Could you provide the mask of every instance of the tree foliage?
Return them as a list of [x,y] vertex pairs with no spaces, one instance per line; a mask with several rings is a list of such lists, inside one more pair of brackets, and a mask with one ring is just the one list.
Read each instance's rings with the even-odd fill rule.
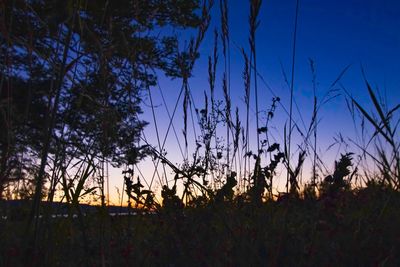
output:
[[36,172],[41,185],[45,167],[52,163],[54,169],[57,164],[63,164],[72,158],[94,155],[98,158],[107,159],[116,165],[136,163],[143,155],[143,148],[137,145],[140,131],[147,124],[138,118],[144,89],[155,84],[157,71],[163,71],[170,75],[178,72],[179,44],[177,34],[180,30],[197,27],[201,21],[198,10],[200,6],[199,0],[187,0],[93,1],[64,0],[40,1],[17,0],[1,2],[0,33],[0,132],[0,197],[6,185],[14,179],[19,180],[33,171],[28,168],[40,168]]

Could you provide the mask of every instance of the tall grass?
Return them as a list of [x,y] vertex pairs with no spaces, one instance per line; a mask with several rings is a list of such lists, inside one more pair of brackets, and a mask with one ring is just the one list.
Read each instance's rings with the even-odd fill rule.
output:
[[[400,121],[396,113],[400,108],[399,103],[390,109],[386,108],[384,104],[378,101],[378,99],[374,91],[367,80],[365,78],[365,83],[374,111],[368,112],[366,108],[362,106],[359,102],[346,91],[349,101],[348,107],[355,121],[356,111],[359,111],[362,121],[361,127],[363,135],[367,134],[366,128],[367,128],[366,122],[371,126],[373,131],[370,136],[363,136],[363,138],[367,140],[363,145],[353,141],[353,142],[361,151],[362,155],[365,159],[370,157],[378,169],[378,175],[374,177],[370,177],[365,171],[367,181],[371,182],[377,178],[379,182],[388,185],[397,190],[399,189],[400,161],[400,144],[398,138],[398,126]],[[375,152],[371,151],[371,145],[375,150]]]
[[[298,194],[303,185],[300,179],[306,157],[312,155],[312,176],[309,183],[317,190],[318,170],[323,163],[318,154],[318,130],[320,108],[334,96],[327,95],[319,99],[316,90],[316,71],[314,62],[310,60],[313,90],[313,109],[309,126],[302,132],[293,118],[293,106],[296,101],[294,95],[297,28],[300,1],[296,1],[291,70],[291,78],[288,84],[290,91],[289,111],[282,105],[278,96],[273,95],[272,104],[269,108],[259,100],[260,80],[265,83],[257,68],[257,49],[256,32],[260,24],[259,17],[262,1],[256,0],[249,1],[249,52],[244,48],[240,48],[244,63],[243,77],[245,112],[241,113],[231,97],[230,38],[228,1],[220,0],[220,28],[214,31],[214,45],[208,60],[208,71],[209,93],[204,92],[204,108],[198,108],[191,89],[191,78],[201,44],[207,33],[211,20],[211,11],[214,1],[203,1],[201,19],[196,34],[181,51],[177,52],[176,62],[182,83],[181,91],[176,101],[172,114],[167,111],[170,120],[164,138],[160,134],[151,84],[146,84],[157,142],[157,146],[150,145],[143,131],[141,139],[153,156],[154,168],[153,175],[146,190],[153,191],[155,175],[157,176],[159,186],[169,188],[172,180],[173,185],[183,189],[180,199],[189,202],[198,192],[206,192],[205,196],[210,198],[232,178],[231,172],[236,174],[235,195],[251,195],[257,192],[257,201],[274,198],[274,194],[278,194],[274,181],[277,177],[275,172],[279,164],[287,174],[286,193]],[[384,183],[388,184],[397,190],[399,186],[399,146],[397,138],[397,123],[393,121],[399,105],[387,111],[381,104],[367,81],[366,87],[377,114],[370,114],[352,97],[348,94],[351,112],[354,117],[356,108],[374,130],[366,146],[355,144],[362,152],[376,163]],[[61,56],[60,68],[53,85],[52,95],[48,107],[49,111],[45,121],[46,133],[43,138],[43,152],[40,159],[31,215],[31,222],[39,215],[39,203],[42,198],[45,170],[48,163],[49,152],[61,90],[61,84],[67,70],[74,68],[76,73],[79,57],[71,61],[67,60],[72,40],[71,32],[63,32],[59,30],[65,40],[60,46]],[[60,146],[54,158],[50,183],[49,201],[53,201],[58,184],[66,188],[66,171],[70,165],[74,165],[73,157],[67,158]],[[279,112],[280,107],[286,112],[288,117],[288,126],[282,134],[284,140],[283,149],[277,144],[270,141],[269,130],[275,112]],[[108,160],[103,158],[96,166],[99,183],[97,187],[103,206],[109,201]],[[173,164],[168,160],[164,149],[172,127],[184,160],[181,165]],[[180,100],[182,100],[184,149],[181,145],[174,121]],[[297,163],[292,161],[292,133],[296,129],[304,141],[299,147]],[[222,61],[221,88],[217,88],[219,55],[218,44],[222,43]],[[267,111],[265,126],[261,124],[260,115],[262,107]],[[249,123],[253,107],[255,111],[255,128]],[[134,176],[123,185],[130,192]],[[68,201],[69,191],[62,190],[60,195]],[[192,144],[189,139],[189,131],[195,136]],[[142,207],[144,203],[139,196],[135,199]],[[369,146],[374,143],[375,153],[370,151]],[[329,90],[341,79],[341,73]],[[176,175],[174,179],[170,179],[170,170]],[[127,169],[138,169],[138,166],[127,166]],[[70,23],[74,24],[74,17],[70,17]],[[226,131],[220,131],[223,125]],[[265,139],[259,139],[265,133]],[[129,193],[129,199],[134,199]],[[245,119],[240,118],[243,113]],[[222,94],[222,99],[217,98]],[[194,153],[189,153],[192,148]],[[162,166],[161,172],[158,165]]]
[[[182,82],[181,92],[178,97],[172,114],[167,110],[170,121],[165,136],[161,137],[156,114],[156,109],[150,84],[146,85],[152,116],[152,123],[155,128],[157,146],[150,145],[143,132],[142,141],[154,157],[154,172],[147,190],[153,191],[153,179],[158,176],[158,185],[170,187],[169,170],[179,175],[173,180],[173,184],[183,189],[181,200],[193,197],[192,186],[200,180],[198,189],[209,197],[211,189],[216,191],[224,187],[233,172],[237,180],[236,195],[246,195],[249,191],[258,192],[262,199],[273,198],[278,192],[274,188],[275,170],[280,165],[287,174],[286,193],[298,193],[302,186],[300,179],[306,157],[312,155],[312,176],[309,183],[317,190],[318,170],[323,163],[318,155],[318,130],[320,108],[334,96],[327,95],[318,100],[316,89],[316,71],[314,62],[310,60],[313,90],[313,109],[309,126],[303,133],[293,118],[293,106],[296,101],[294,96],[297,29],[300,1],[296,1],[291,70],[291,77],[288,83],[290,91],[289,110],[282,105],[278,96],[274,95],[270,108],[260,106],[259,93],[259,80],[264,81],[257,68],[257,51],[256,32],[260,24],[259,17],[262,1],[256,0],[249,1],[249,51],[239,48],[244,60],[243,80],[244,86],[245,118],[242,122],[241,113],[231,97],[230,38],[228,1],[220,0],[219,4],[220,14],[220,28],[214,31],[214,45],[208,60],[208,71],[209,93],[204,92],[204,108],[198,108],[191,89],[191,78],[201,44],[207,33],[211,20],[210,14],[213,7],[213,1],[204,1],[202,8],[202,18],[196,34],[182,51],[178,51],[176,62]],[[370,114],[353,98],[349,95],[352,115],[356,108],[365,119],[375,130],[365,148],[357,144],[363,154],[369,156],[377,165],[384,182],[397,189],[399,185],[399,161],[398,142],[396,138],[397,124],[391,121],[399,106],[385,111],[367,81],[366,83],[368,91],[377,115]],[[66,40],[62,54],[61,67],[54,84],[53,96],[46,121],[47,135],[44,136],[44,147],[39,168],[37,185],[35,189],[31,219],[38,217],[38,204],[41,198],[44,171],[47,164],[48,153],[46,147],[49,146],[58,103],[60,82],[64,77],[66,70],[74,67],[75,61],[67,63],[67,57],[72,36],[67,32],[63,35]],[[269,139],[269,128],[275,112],[279,112],[279,107],[288,113],[288,126],[282,134],[284,141],[283,150]],[[66,160],[61,151],[55,154],[54,166],[51,178],[49,200],[53,201],[57,185],[66,184],[59,178],[65,176],[65,171],[71,162],[65,165],[60,163]],[[169,164],[164,150],[171,127],[173,130],[184,158],[183,165]],[[98,190],[104,207],[109,190],[107,170],[108,162],[106,159],[100,166]],[[184,147],[182,149],[174,121],[179,101],[182,101]],[[292,134],[294,130],[298,130],[304,143],[300,145],[297,162],[292,161]],[[221,88],[217,88],[219,55],[218,47],[221,41],[222,61]],[[263,107],[267,111],[265,126],[261,125],[260,114]],[[255,108],[255,128],[250,124],[251,108]],[[368,150],[370,143],[375,143],[375,154]],[[193,145],[188,138],[191,130],[194,136]],[[340,80],[342,73],[333,84],[329,90]],[[386,142],[391,150],[390,153],[382,142]],[[227,131],[219,131],[223,123]],[[265,133],[265,139],[259,139]],[[179,179],[184,181],[180,186]],[[222,100],[217,98],[222,94]],[[189,152],[193,147],[194,153]],[[67,198],[65,190],[63,196]],[[74,23],[73,16],[70,22]],[[268,197],[264,194],[266,189]],[[255,144],[250,141],[254,139]]]
[[[127,196],[129,216],[135,211],[150,211],[151,215],[113,219],[105,209],[109,204],[108,158],[94,154],[91,149],[65,154],[66,144],[57,141],[54,156],[50,153],[63,80],[72,63],[67,60],[72,40],[72,31],[67,32],[61,45],[61,63],[49,98],[42,152],[29,217],[24,223],[28,224],[26,234],[34,240],[20,253],[36,259],[35,265],[46,264],[75,263],[70,255],[77,256],[83,265],[131,264],[146,265],[189,265],[196,259],[197,265],[260,265],[266,262],[273,265],[361,265],[369,263],[363,257],[364,251],[372,252],[379,247],[385,250],[372,257],[377,264],[400,263],[394,251],[399,248],[397,240],[388,232],[376,230],[382,224],[397,232],[400,180],[400,157],[398,133],[400,103],[389,109],[381,103],[369,83],[365,80],[366,88],[374,109],[371,113],[346,91],[349,109],[354,119],[360,114],[364,134],[366,121],[374,129],[365,144],[353,143],[361,152],[361,158],[373,160],[379,171],[372,175],[363,169],[366,188],[355,188],[354,179],[360,175],[359,163],[353,164],[357,155],[347,152],[334,162],[334,168],[322,179],[323,172],[318,170],[324,163],[318,154],[320,111],[322,106],[338,95],[333,89],[347,68],[337,78],[323,97],[318,97],[315,64],[310,60],[313,91],[312,112],[309,125],[303,132],[294,119],[296,46],[299,4],[297,0],[294,30],[291,69],[289,112],[274,93],[270,104],[259,98],[260,92],[266,84],[257,67],[257,31],[262,0],[250,0],[249,31],[249,52],[244,48],[238,49],[243,58],[244,67],[242,74],[245,111],[241,111],[232,98],[231,69],[230,65],[231,55],[228,1],[220,0],[220,30],[213,31],[214,43],[208,61],[208,90],[202,94],[202,108],[193,96],[191,78],[201,46],[211,24],[212,1],[203,1],[201,19],[197,33],[181,51],[177,51],[176,61],[181,87],[172,111],[166,108],[169,120],[165,135],[161,135],[152,85],[146,82],[145,87],[150,104],[152,123],[155,127],[156,145],[150,143],[142,130],[137,149],[145,151],[154,168],[152,177],[142,177],[138,158],[123,167],[123,194]],[[48,202],[54,202],[57,194],[63,202],[68,203],[68,221],[51,222],[52,209],[45,213],[41,209],[47,167],[51,163]],[[276,112],[286,112],[288,123],[284,128],[282,145],[272,140],[270,131]],[[175,135],[184,162],[174,163],[165,149],[171,127]],[[94,217],[83,213],[80,203],[90,194],[100,198],[101,206]],[[296,162],[292,158],[292,134],[296,129],[301,137]],[[177,134],[174,119],[181,103],[183,142]],[[307,157],[311,157],[312,174],[309,180],[302,181],[301,176]],[[286,174],[286,193],[277,187],[278,172]],[[379,238],[379,232],[389,241],[386,245],[380,238],[378,247],[373,245],[374,238]],[[222,42],[223,66],[219,67],[219,46]],[[21,262],[17,259],[0,261],[8,266]],[[6,236],[3,247],[12,245],[12,237]],[[260,118],[261,109],[266,110],[265,124]],[[16,231],[8,222],[1,222],[0,225]],[[249,121],[255,108],[255,127]],[[156,175],[161,190],[155,191]],[[1,256],[14,253],[0,249]],[[377,209],[379,213],[378,219],[370,214]],[[243,261],[243,257],[251,255],[249,261]],[[56,252],[57,258],[51,258],[51,252]],[[161,94],[164,106],[168,104]],[[363,207],[364,198],[369,202]],[[221,87],[216,86],[221,78]],[[40,220],[43,213],[46,221]],[[393,207],[387,204],[393,200]],[[30,235],[32,223],[34,232]],[[221,67],[221,77],[217,75]]]

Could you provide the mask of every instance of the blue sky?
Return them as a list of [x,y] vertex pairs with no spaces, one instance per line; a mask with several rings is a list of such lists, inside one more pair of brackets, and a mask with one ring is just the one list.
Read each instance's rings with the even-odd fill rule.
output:
[[[400,101],[400,16],[400,1],[312,1],[300,1],[297,39],[294,90],[294,95],[305,123],[311,116],[313,93],[309,58],[315,62],[317,79],[317,95],[320,99],[327,91],[329,87],[346,66],[350,66],[335,89],[343,87],[361,103],[368,105],[369,101],[362,73],[364,68],[366,77],[373,87],[378,89],[390,107]],[[284,79],[283,68],[290,80],[291,72],[294,20],[296,1],[263,1],[259,18],[260,25],[257,31],[257,58],[258,70],[272,89],[282,100],[284,107],[289,108],[289,89]],[[231,48],[231,87],[233,102],[241,108],[243,101],[243,82],[241,76],[243,68],[243,59],[237,47],[243,47],[248,50],[248,16],[249,4],[245,1],[228,1]],[[324,142],[329,142],[337,131],[347,135],[352,135],[351,119],[342,95],[321,108],[321,126],[324,126],[324,121],[329,122],[322,130]],[[216,2],[212,24],[200,50],[201,58],[197,63],[191,83],[192,93],[202,99],[203,90],[207,90],[207,56],[213,52],[213,28],[220,28],[219,13],[219,1]],[[269,106],[272,95],[266,87],[259,82],[260,109],[265,109]],[[164,89],[173,100],[179,88],[169,87],[165,82]],[[217,88],[221,88],[222,70],[222,63],[217,74]],[[276,123],[283,124],[287,119],[283,113]],[[221,44],[219,44],[219,61],[222,62]]]
[[[320,100],[334,81],[346,66],[350,66],[335,88],[339,89],[344,88],[370,111],[372,109],[361,70],[364,69],[366,77],[374,89],[379,88],[379,92],[390,108],[400,102],[400,1],[392,0],[383,1],[361,0],[302,0],[299,7],[297,41],[295,63],[294,97],[300,112],[295,109],[294,118],[299,125],[304,121],[307,127],[311,117],[313,98],[312,75],[310,69],[309,58],[315,62],[317,81],[317,96]],[[259,18],[260,23],[257,33],[257,64],[258,70],[275,94],[280,97],[285,108],[289,109],[289,89],[284,78],[283,71],[291,78],[292,51],[296,1],[272,0],[263,1]],[[249,2],[240,0],[228,0],[231,50],[231,87],[233,106],[244,109],[243,99],[244,93],[242,75],[244,61],[237,47],[244,47],[248,52],[248,24]],[[333,153],[324,152],[339,133],[346,138],[356,139],[350,113],[348,112],[343,91],[337,91],[342,95],[322,106],[318,116],[321,121],[319,125],[319,150],[322,156],[326,155],[329,167],[333,167],[333,161],[338,154],[345,152],[345,148],[337,147]],[[213,28],[220,30],[219,1],[215,2],[212,23],[200,50],[201,57],[196,64],[190,84],[196,105],[202,107],[204,90],[208,91],[207,58],[213,51]],[[180,91],[180,80],[171,81],[160,77],[160,84],[171,112]],[[158,127],[163,138],[169,121],[159,93],[155,89],[153,99],[157,105],[156,112]],[[283,111],[283,107],[278,107],[272,126],[271,134],[281,143],[283,138],[283,127],[288,120],[287,116]],[[177,142],[172,131],[167,140],[167,149],[171,161],[178,163],[182,160],[177,149]],[[271,104],[272,95],[269,89],[259,81],[260,110],[266,110]],[[145,112],[142,117],[151,123],[146,130],[147,137],[156,145],[154,124],[148,108],[144,107]],[[222,100],[221,84],[223,60],[221,43],[219,43],[219,59],[220,65],[217,72],[217,93]],[[182,139],[182,105],[180,102],[174,123],[178,136]],[[188,34],[181,34],[181,40],[188,38]],[[294,144],[300,140],[294,133]],[[150,169],[152,165],[147,165],[146,170]],[[254,109],[254,99],[251,107]],[[252,122],[254,126],[254,112]]]

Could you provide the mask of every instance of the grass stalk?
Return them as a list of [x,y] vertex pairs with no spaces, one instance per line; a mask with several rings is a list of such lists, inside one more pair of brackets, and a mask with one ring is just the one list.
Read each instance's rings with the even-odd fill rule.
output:
[[295,22],[294,23],[293,41],[292,52],[291,76],[290,93],[289,119],[288,140],[287,138],[288,143],[287,156],[286,154],[287,160],[288,171],[287,176],[287,192],[289,192],[289,181],[290,177],[289,170],[291,167],[290,163],[291,153],[291,147],[292,131],[293,109],[294,84],[295,70],[296,49],[297,33],[298,20],[299,6],[299,0],[296,0]]

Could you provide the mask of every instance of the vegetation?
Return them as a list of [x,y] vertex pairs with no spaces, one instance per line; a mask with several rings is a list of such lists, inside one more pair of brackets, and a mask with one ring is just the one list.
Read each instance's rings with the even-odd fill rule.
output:
[[[339,76],[323,98],[317,98],[314,61],[310,62],[314,88],[313,111],[308,128],[303,132],[293,118],[293,96],[297,17],[295,23],[291,80],[287,83],[291,91],[289,112],[274,93],[270,107],[263,107],[258,93],[264,80],[258,71],[256,38],[262,0],[249,0],[249,45],[239,48],[244,62],[243,79],[244,111],[234,106],[231,96],[234,87],[231,83],[231,49],[228,0],[219,0],[219,7],[213,0],[157,1],[35,1],[1,1],[0,55],[0,195],[0,266],[262,266],[400,266],[400,243],[398,226],[400,222],[400,147],[398,129],[400,103],[391,109],[382,103],[365,77],[365,83],[374,111],[369,113],[347,90],[341,89],[354,121],[361,117],[362,143],[353,141],[357,154],[346,151],[335,161],[333,171],[323,170],[324,163],[317,153],[319,109],[338,94],[334,88],[346,69]],[[214,30],[214,45],[208,60],[208,90],[204,90],[204,103],[201,109],[193,99],[190,82],[201,44],[211,23],[211,10],[220,7],[220,30]],[[162,75],[181,81],[181,90],[172,112],[166,109],[170,119],[164,140],[159,132],[152,95]],[[123,195],[127,195],[128,213],[112,217],[108,210],[108,167],[121,168],[124,179]],[[148,143],[143,130],[148,123],[139,118],[145,98],[150,103],[157,144]],[[181,165],[173,163],[164,148],[169,131],[174,131],[184,160]],[[270,134],[271,123],[279,110],[288,114],[281,145]],[[180,102],[183,109],[183,141],[178,137],[173,120]],[[154,163],[154,177],[141,177],[138,163],[145,160]],[[97,200],[97,213],[87,213],[81,204],[90,195]],[[301,177],[307,156],[312,161],[312,178],[303,182]],[[57,211],[51,204],[57,201],[67,203],[66,217],[56,217]],[[282,168],[287,181],[284,188],[277,188],[278,170]],[[195,35],[182,45],[176,33],[181,31]],[[297,151],[292,147],[292,135],[296,130],[301,138]],[[217,69],[222,71],[221,95],[217,93]],[[9,199],[24,199],[18,207],[10,205]],[[156,176],[161,190],[156,190],[153,182]],[[255,126],[250,122],[254,107]],[[192,124],[194,139],[190,144]]]

